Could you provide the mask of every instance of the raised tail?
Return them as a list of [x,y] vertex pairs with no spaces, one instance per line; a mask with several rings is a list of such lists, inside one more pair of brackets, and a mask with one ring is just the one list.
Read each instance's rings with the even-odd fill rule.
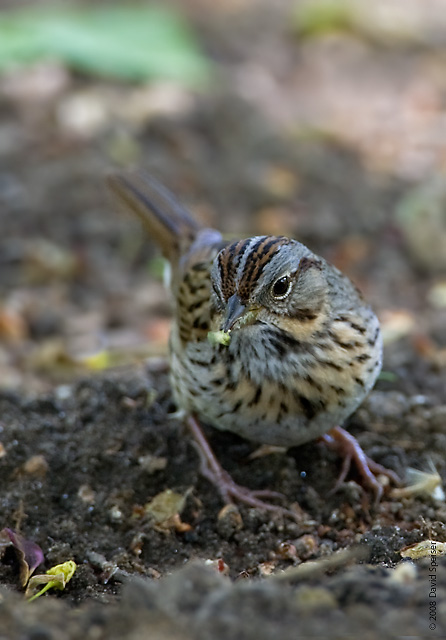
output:
[[142,171],[136,170],[125,172],[116,172],[107,176],[107,183],[118,202],[122,204],[126,210],[131,211],[140,219],[147,231],[149,236],[160,248],[164,256],[174,265],[178,265],[181,258],[188,254],[190,249],[200,234],[201,226],[164,186],[148,174]]

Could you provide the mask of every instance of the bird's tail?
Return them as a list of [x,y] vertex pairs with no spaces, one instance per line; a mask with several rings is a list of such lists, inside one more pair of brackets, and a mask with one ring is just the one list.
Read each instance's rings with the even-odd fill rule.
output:
[[144,171],[112,172],[107,178],[108,185],[117,200],[126,210],[131,212],[139,218],[147,231],[149,236],[160,248],[164,256],[171,262],[173,266],[177,266],[181,258],[187,254],[199,235],[202,227],[165,187]]

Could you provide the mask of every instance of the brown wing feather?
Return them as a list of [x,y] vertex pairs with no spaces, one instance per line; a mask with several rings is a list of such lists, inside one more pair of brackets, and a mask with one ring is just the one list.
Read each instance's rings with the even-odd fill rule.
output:
[[163,254],[172,264],[172,288],[175,308],[175,315],[179,330],[180,339],[184,342],[205,339],[209,327],[211,312],[210,297],[211,293],[210,270],[212,262],[220,249],[225,245],[218,231],[202,227],[176,199],[171,193],[154,178],[142,171],[115,172],[108,176],[108,184],[112,192],[127,211],[134,213],[142,222],[150,238],[160,247]]

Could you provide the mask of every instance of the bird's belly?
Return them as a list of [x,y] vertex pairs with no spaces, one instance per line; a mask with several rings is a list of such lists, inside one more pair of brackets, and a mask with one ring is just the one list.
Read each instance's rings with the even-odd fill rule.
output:
[[[339,372],[332,378],[327,374],[319,379],[314,373],[302,375],[302,371],[289,372],[287,379],[273,379],[265,370],[262,375],[252,375],[231,358],[225,347],[216,347],[202,343],[188,346],[187,352],[180,355],[172,353],[171,375],[175,398],[179,408],[195,413],[202,422],[221,430],[228,430],[254,442],[288,447],[298,445],[316,438],[342,422],[355,410],[369,390],[369,386],[352,386],[350,374],[344,383]],[[302,366],[304,371],[309,372],[305,362]]]

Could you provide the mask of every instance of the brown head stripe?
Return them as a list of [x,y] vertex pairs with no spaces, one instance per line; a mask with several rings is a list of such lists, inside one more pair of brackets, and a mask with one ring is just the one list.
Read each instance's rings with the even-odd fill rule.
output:
[[253,245],[246,259],[244,271],[239,284],[238,291],[241,301],[248,300],[265,267],[268,263],[273,255],[283,246],[290,243],[290,239],[283,237],[279,237],[263,236]]
[[226,301],[235,293],[235,285],[237,270],[239,264],[249,244],[250,239],[234,242],[223,249],[218,256],[218,261],[222,286],[222,293]]

